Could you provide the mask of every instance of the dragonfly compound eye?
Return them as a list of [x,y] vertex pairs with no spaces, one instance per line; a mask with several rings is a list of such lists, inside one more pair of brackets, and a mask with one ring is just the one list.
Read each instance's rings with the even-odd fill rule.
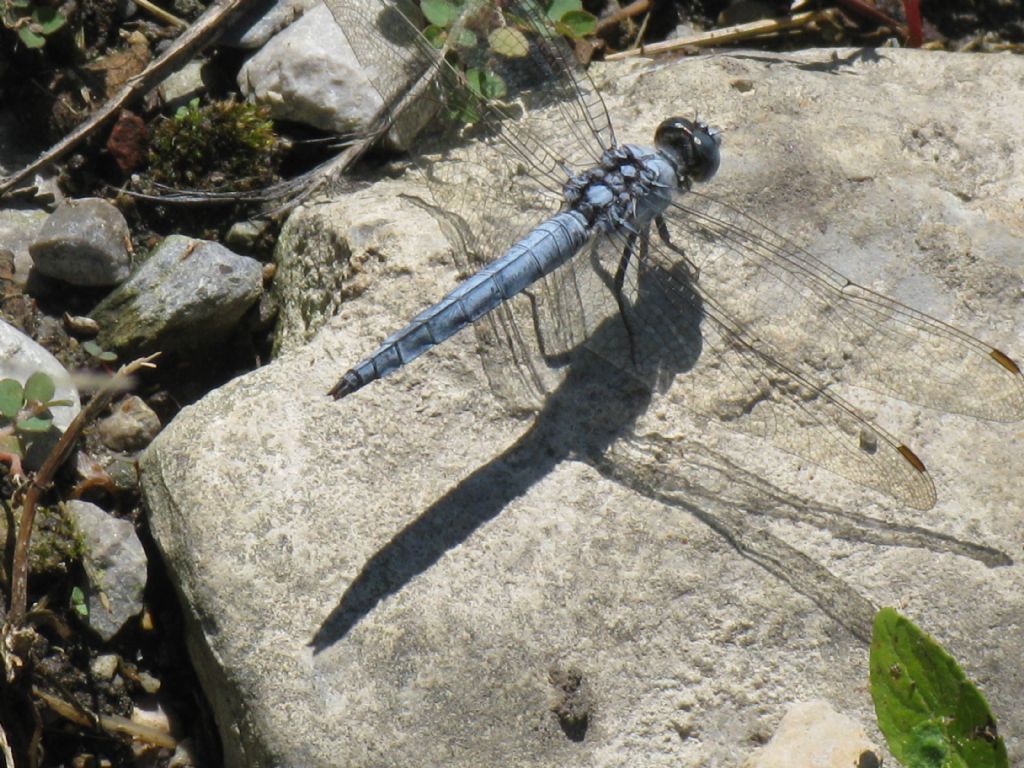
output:
[[702,122],[679,117],[664,120],[659,126],[655,135],[655,146],[673,162],[679,174],[697,182],[707,181],[717,172],[720,162],[720,135]]

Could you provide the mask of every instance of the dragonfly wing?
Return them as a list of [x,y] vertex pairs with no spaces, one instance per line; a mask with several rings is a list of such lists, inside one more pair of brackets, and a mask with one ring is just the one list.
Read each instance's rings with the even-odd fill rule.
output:
[[792,242],[729,205],[705,195],[692,192],[680,198],[667,217],[673,242],[682,247],[700,271],[701,292],[716,299],[718,311],[742,328],[753,330],[774,358],[793,370],[821,378],[824,370],[832,383],[850,384],[937,409],[997,421],[1014,421],[1024,418],[1024,379],[1016,365],[1004,354],[948,324],[847,280]]
[[[648,249],[627,272],[624,282],[625,321],[619,323],[632,329],[632,344],[587,347],[656,390],[654,408],[665,414],[678,407],[705,416],[733,429],[759,438],[862,485],[879,490],[912,507],[925,510],[935,504],[935,488],[921,461],[906,446],[859,414],[855,408],[809,374],[787,367],[755,332],[738,323],[717,293],[707,290],[705,272],[695,273],[691,264],[653,237]],[[607,269],[616,261],[624,238],[616,236],[605,249]]]

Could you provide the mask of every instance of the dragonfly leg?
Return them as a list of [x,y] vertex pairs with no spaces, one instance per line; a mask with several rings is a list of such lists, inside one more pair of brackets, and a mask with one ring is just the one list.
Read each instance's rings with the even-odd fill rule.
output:
[[[631,359],[634,365],[637,366],[634,332],[628,312],[628,304],[623,294],[623,288],[626,274],[638,236],[634,231],[627,236],[625,247],[613,280],[613,292],[628,339]],[[640,235],[640,256],[642,260],[647,252],[648,235],[646,231]]]
[[671,237],[663,216],[655,216],[655,223],[659,237],[668,248],[682,258],[685,265],[686,265],[689,279],[695,282],[699,280],[700,272],[700,268],[687,257],[685,250],[671,241]]
[[538,350],[548,366],[552,368],[559,368],[563,367],[569,363],[571,359],[571,352],[565,352],[557,354],[549,353],[545,347],[545,338],[540,325],[540,313],[536,297],[532,291],[528,290],[523,290],[522,295],[526,297],[530,303],[532,310],[531,314],[534,331],[538,346]]

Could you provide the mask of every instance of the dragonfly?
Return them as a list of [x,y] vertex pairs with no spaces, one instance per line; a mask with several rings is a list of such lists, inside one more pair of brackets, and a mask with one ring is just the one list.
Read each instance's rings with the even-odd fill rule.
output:
[[342,399],[407,364],[470,325],[476,329],[491,388],[508,404],[536,403],[557,386],[580,351],[596,355],[655,396],[754,436],[913,508],[928,509],[936,502],[936,490],[923,462],[908,446],[867,418],[836,392],[837,385],[851,385],[949,412],[1006,423],[1024,418],[1024,378],[1018,365],[1004,353],[935,318],[851,281],[790,240],[705,191],[718,171],[723,136],[696,116],[667,118],[658,126],[650,146],[618,143],[605,103],[545,7],[536,0],[464,0],[459,4],[422,9],[413,0],[326,0],[382,101],[389,126],[427,125],[415,139],[421,177],[431,196],[419,202],[439,220],[453,247],[464,281],[382,341],[372,353],[345,372],[329,394]]

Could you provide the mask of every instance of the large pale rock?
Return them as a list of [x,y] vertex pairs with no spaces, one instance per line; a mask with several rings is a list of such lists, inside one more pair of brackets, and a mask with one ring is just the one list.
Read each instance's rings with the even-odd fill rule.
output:
[[[372,189],[353,202],[326,205],[320,227],[308,212],[301,241],[311,255],[332,254],[355,288],[340,317],[305,347],[299,343],[323,315],[291,316],[289,355],[186,408],[157,438],[141,462],[153,533],[187,608],[190,644],[233,766],[740,765],[754,743],[764,743],[794,700],[824,699],[862,723],[872,723],[865,638],[874,604],[896,604],[956,655],[994,707],[1013,761],[1024,761],[1024,681],[1018,658],[1024,643],[1024,566],[1014,561],[1024,543],[1024,435],[1019,424],[992,424],[857,394],[857,404],[921,451],[937,483],[939,505],[922,514],[715,425],[691,424],[684,414],[616,388],[613,374],[581,362],[535,420],[509,416],[489,393],[472,334],[466,332],[392,377],[335,404],[323,396],[341,372],[458,279],[430,221]],[[829,51],[778,56],[740,53],[668,63],[609,66],[602,80],[620,141],[645,141],[663,116],[699,114],[724,129],[723,164],[713,187],[857,279],[1024,357],[1024,210],[1024,91],[1024,61],[1013,57]],[[350,239],[374,201],[389,234]]]

